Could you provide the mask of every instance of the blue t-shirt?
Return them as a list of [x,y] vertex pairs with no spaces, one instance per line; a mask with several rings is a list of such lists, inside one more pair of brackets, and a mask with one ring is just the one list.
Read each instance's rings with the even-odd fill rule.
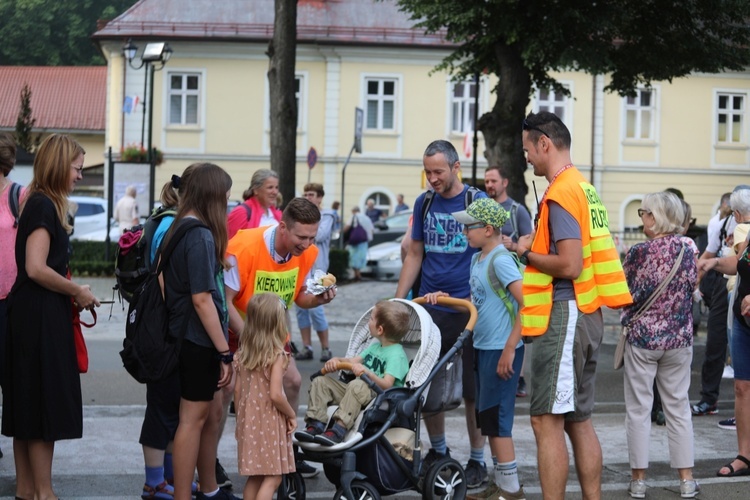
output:
[[[476,254],[472,260],[470,284],[472,301],[478,312],[478,316],[473,333],[473,344],[475,349],[486,350],[499,350],[504,349],[516,317],[511,318],[504,303],[492,288],[491,284],[488,279],[488,266],[494,255],[499,255],[494,261],[495,274],[506,290],[505,291],[514,307],[514,314],[518,313],[518,303],[507,288],[511,283],[521,280],[522,276],[514,259],[503,245],[499,245],[484,258],[480,260],[481,254]],[[520,341],[517,347],[523,345]]]
[[[467,238],[462,232],[464,226],[453,218],[451,213],[466,210],[465,199],[468,186],[464,185],[462,192],[449,200],[436,193],[422,224],[417,220],[421,216],[425,193],[419,196],[414,205],[414,222],[412,228],[412,240],[424,242],[425,255],[423,259],[420,295],[431,292],[443,291],[456,298],[466,298],[470,296],[469,280],[471,257],[478,250],[469,247]],[[486,194],[481,191],[475,194],[474,199],[487,198]]]
[[155,259],[156,253],[166,233],[167,233],[173,222],[175,217],[173,216],[164,216],[160,222],[153,236],[152,244],[150,248],[150,261],[153,263]]

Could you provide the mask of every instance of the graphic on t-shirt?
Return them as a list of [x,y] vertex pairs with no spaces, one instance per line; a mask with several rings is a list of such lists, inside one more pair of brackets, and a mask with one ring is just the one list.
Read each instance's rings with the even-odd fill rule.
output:
[[294,299],[299,268],[295,268],[285,271],[268,271],[260,270],[256,271],[255,279],[254,294],[269,292],[277,294],[283,300],[287,306],[291,305]]
[[470,279],[471,295],[472,301],[477,308],[483,306],[486,299],[486,291],[484,286],[480,278],[473,275]]
[[445,254],[459,254],[465,252],[468,246],[468,242],[465,236],[462,232],[463,228],[463,224],[458,223],[450,213],[434,212],[429,212],[425,218],[423,229],[423,239],[426,252],[433,252]]

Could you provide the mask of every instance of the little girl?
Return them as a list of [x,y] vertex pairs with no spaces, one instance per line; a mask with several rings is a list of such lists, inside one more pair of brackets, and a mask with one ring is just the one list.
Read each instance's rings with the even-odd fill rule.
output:
[[236,409],[236,437],[238,444],[238,468],[240,475],[249,475],[243,493],[243,500],[266,499],[270,500],[281,483],[282,474],[295,472],[295,465],[291,434],[297,426],[295,412],[288,402],[283,389],[282,380],[290,360],[284,350],[287,336],[286,306],[276,294],[262,293],[252,297],[247,306],[247,320],[239,338],[240,346],[234,360],[236,383],[234,397]]

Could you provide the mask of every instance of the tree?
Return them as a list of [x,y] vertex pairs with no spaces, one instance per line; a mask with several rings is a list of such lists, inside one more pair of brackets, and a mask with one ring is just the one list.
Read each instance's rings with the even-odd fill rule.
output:
[[569,95],[568,91],[549,75],[550,71],[572,70],[608,75],[610,79],[604,90],[630,96],[639,85],[649,86],[652,81],[671,81],[695,71],[713,73],[729,70],[743,70],[750,62],[750,30],[745,20],[750,19],[750,3],[746,0],[696,0],[681,2],[670,0],[621,0],[617,1],[567,0],[546,1],[536,0],[396,0],[401,10],[410,14],[416,25],[431,34],[446,29],[447,39],[459,46],[435,68],[449,72],[459,79],[480,72],[494,73],[500,79],[493,91],[498,97],[493,109],[480,118],[478,128],[484,135],[488,163],[507,166],[513,174],[508,192],[515,199],[523,199],[528,191],[523,175],[526,165],[521,143],[521,124],[534,88],[550,88]]
[[15,127],[16,141],[17,145],[29,153],[33,153],[35,149],[40,145],[41,138],[38,134],[34,139],[32,131],[37,119],[32,117],[31,100],[31,91],[27,83],[22,89],[19,110]]
[[270,60],[268,73],[270,106],[270,124],[271,168],[279,174],[280,191],[286,204],[295,196],[297,107],[294,88],[295,76],[297,0],[275,0],[274,34],[267,51]]
[[112,19],[134,4],[137,0],[0,0],[0,38],[3,42],[0,46],[0,65],[104,65],[105,61],[89,37],[97,30],[97,19]]

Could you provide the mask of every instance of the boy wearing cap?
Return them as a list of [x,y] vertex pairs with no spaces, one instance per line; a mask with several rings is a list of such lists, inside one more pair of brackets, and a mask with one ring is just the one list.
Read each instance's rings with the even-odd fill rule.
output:
[[[516,257],[503,247],[501,230],[510,215],[503,207],[490,198],[483,198],[472,202],[466,210],[452,213],[453,217],[464,226],[464,233],[470,247],[481,249],[472,257],[470,280],[472,301],[479,312],[473,335],[473,344],[475,351],[475,370],[477,390],[476,404],[479,425],[483,435],[488,436],[494,465],[494,482],[490,482],[486,490],[473,496],[469,494],[468,499],[501,498],[515,500],[524,498],[523,488],[519,483],[512,432],[517,384],[524,356],[519,312],[522,301],[522,277]],[[447,295],[441,291],[425,295],[428,302],[434,303],[437,297]]]

